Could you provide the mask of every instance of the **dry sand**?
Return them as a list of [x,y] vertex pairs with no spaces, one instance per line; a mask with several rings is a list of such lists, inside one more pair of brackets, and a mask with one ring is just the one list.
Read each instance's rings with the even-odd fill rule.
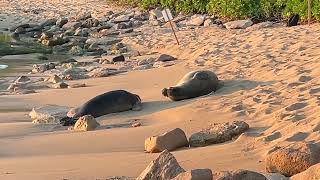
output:
[[[305,141],[320,142],[320,121],[319,117],[320,89],[319,79],[320,73],[319,65],[320,55],[320,24],[309,26],[287,27],[276,27],[245,32],[244,30],[229,31],[213,27],[177,32],[182,45],[177,47],[171,34],[155,31],[151,28],[145,28],[141,36],[126,38],[125,42],[140,50],[163,52],[177,57],[183,62],[171,67],[131,72],[127,74],[105,78],[81,80],[87,84],[87,88],[59,90],[46,90],[36,94],[11,96],[0,96],[0,179],[40,179],[100,179],[116,175],[136,177],[158,154],[145,154],[143,145],[145,138],[178,127],[182,128],[188,136],[214,122],[224,122],[236,120],[244,120],[250,125],[251,129],[234,141],[201,148],[187,148],[172,152],[184,169],[207,168],[218,170],[246,169],[264,172],[264,158],[268,150],[277,145]],[[95,131],[78,133],[68,131],[64,128],[57,128],[51,125],[33,125],[27,114],[33,107],[46,104],[54,104],[75,107],[98,94],[115,89],[125,89],[140,95],[144,103],[142,112],[128,112],[104,116],[98,119],[102,127]],[[177,102],[172,102],[161,96],[161,89],[174,84],[186,73],[195,69],[209,69],[214,71],[225,84],[215,95]],[[135,118],[144,125],[136,128],[127,128],[128,123]],[[78,8],[82,7],[81,3],[89,1],[78,1]],[[5,4],[10,1],[0,1]],[[13,7],[11,2],[8,9]],[[102,3],[97,1],[89,3]],[[20,1],[26,3],[32,1]]]

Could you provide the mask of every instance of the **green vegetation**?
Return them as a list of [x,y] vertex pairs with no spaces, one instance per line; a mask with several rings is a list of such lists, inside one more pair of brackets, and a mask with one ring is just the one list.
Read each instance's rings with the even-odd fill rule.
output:
[[[147,9],[153,8],[159,6],[169,8],[177,13],[179,12],[188,13],[205,13],[219,17],[229,19],[255,18],[264,20],[285,19],[289,18],[292,14],[299,14],[303,21],[307,20],[307,8],[308,0],[119,0],[118,3],[124,3],[130,5],[138,6],[142,8]],[[320,21],[320,0],[312,0],[312,15],[314,19]]]

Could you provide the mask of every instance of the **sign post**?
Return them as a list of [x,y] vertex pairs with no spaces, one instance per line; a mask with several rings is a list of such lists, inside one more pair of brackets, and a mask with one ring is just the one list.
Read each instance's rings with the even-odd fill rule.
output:
[[180,45],[174,29],[172,23],[173,17],[170,10],[168,9],[166,9],[162,11],[162,14],[166,22],[169,22],[170,25],[176,40],[177,44]]
[[311,21],[311,0],[308,0],[308,24],[310,27]]

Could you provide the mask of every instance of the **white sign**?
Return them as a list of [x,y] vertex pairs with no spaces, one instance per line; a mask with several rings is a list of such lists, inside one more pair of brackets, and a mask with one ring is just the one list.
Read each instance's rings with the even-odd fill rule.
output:
[[166,22],[170,20],[173,20],[173,17],[171,11],[168,9],[166,9],[162,11],[162,14]]

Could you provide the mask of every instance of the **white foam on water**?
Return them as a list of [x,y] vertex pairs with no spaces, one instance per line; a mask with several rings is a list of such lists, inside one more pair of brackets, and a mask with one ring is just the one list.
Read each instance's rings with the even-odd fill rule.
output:
[[4,65],[0,64],[0,71],[1,69],[5,69],[9,66],[8,65]]

